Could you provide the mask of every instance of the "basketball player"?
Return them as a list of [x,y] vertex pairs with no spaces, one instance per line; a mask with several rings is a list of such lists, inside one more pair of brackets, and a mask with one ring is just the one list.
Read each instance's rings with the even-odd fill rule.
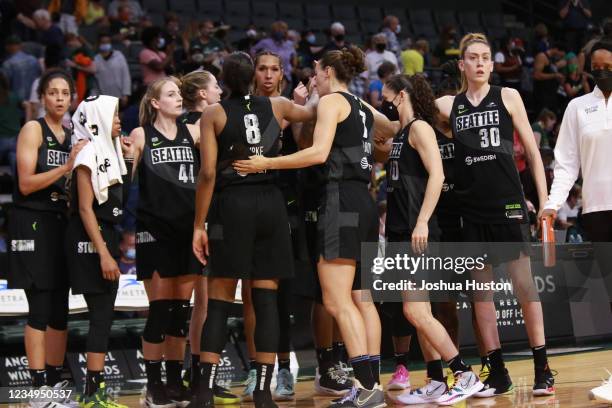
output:
[[[199,142],[199,126],[176,122],[182,112],[182,99],[179,88],[180,82],[175,77],[165,77],[152,83],[141,101],[139,119],[141,126],[132,131],[131,137],[134,141],[135,171],[138,175],[139,197],[137,216],[137,272],[139,280],[143,280],[150,304],[149,313],[142,338],[143,352],[147,374],[147,388],[144,404],[152,408],[168,408],[177,404],[185,406],[190,398],[181,378],[189,313],[190,298],[202,267],[190,250],[188,242],[192,232],[196,177],[199,170],[199,158],[195,147]],[[161,380],[161,358],[165,358],[167,383],[165,387]]]
[[[465,35],[460,44],[460,58],[459,65],[462,75],[462,87],[458,95],[441,97],[437,102],[442,118],[450,121],[455,141],[455,190],[461,211],[463,240],[467,242],[515,242],[513,249],[494,257],[497,263],[508,262],[508,270],[524,314],[527,331],[533,353],[535,373],[533,395],[554,395],[554,379],[548,366],[541,303],[537,299],[530,271],[530,259],[526,250],[526,244],[529,240],[529,227],[526,206],[520,181],[512,156],[513,130],[517,130],[524,146],[536,185],[540,203],[546,202],[546,184],[542,161],[520,95],[514,89],[492,86],[488,83],[493,67],[490,44],[484,35],[476,33]],[[491,299],[492,293],[481,293],[477,296],[490,296],[486,301],[475,301],[475,312],[483,342],[488,351],[491,370],[483,389],[477,396],[485,397],[506,393],[512,389],[512,383],[503,361],[496,321],[495,306]],[[492,279],[492,270],[490,264],[482,270],[475,271],[473,276],[488,281]]]
[[[240,172],[254,173],[275,169],[301,168],[326,162],[326,178],[325,193],[320,201],[322,205],[319,216],[319,256],[318,270],[325,306],[336,320],[346,344],[355,375],[355,385],[349,394],[333,405],[338,406],[385,407],[384,394],[379,380],[380,348],[380,320],[372,301],[363,301],[361,288],[356,269],[360,256],[362,242],[378,242],[378,216],[376,207],[368,190],[372,165],[372,130],[375,118],[383,133],[393,133],[394,127],[385,117],[358,98],[348,93],[348,84],[354,76],[365,70],[363,52],[354,46],[349,48],[326,53],[316,66],[316,85],[319,93],[322,97],[317,110],[317,119],[312,146],[290,155],[272,158],[252,155],[249,160],[240,160],[234,163],[234,168]],[[341,217],[345,225],[338,224]]]
[[[293,267],[289,225],[282,194],[274,183],[275,173],[269,172],[249,175],[235,171],[230,165],[236,158],[247,158],[250,154],[273,156],[278,154],[282,120],[302,122],[312,119],[315,113],[314,106],[303,107],[294,104],[284,98],[270,98],[249,95],[249,91],[254,73],[254,65],[249,55],[238,51],[226,58],[223,67],[224,84],[230,89],[230,98],[206,108],[201,119],[202,142],[200,150],[203,164],[198,180],[196,217],[194,222],[193,249],[199,260],[206,264],[209,254],[209,302],[207,318],[202,332],[199,389],[189,407],[210,407],[213,402],[211,386],[214,382],[220,355],[226,343],[227,316],[233,300],[238,279],[251,279],[252,297],[256,317],[255,338],[257,378],[253,398],[256,407],[276,407],[269,388],[279,340],[279,316],[277,306],[278,280],[293,276]],[[203,226],[208,215],[208,233]]]
[[[104,382],[104,372],[105,360],[112,323],[120,273],[118,265],[121,235],[118,227],[123,217],[123,205],[131,175],[132,148],[130,142],[121,137],[121,152],[112,151],[113,157],[100,157],[95,143],[113,145],[112,139],[121,136],[121,126],[118,114],[119,100],[111,95],[87,98],[80,105],[73,117],[76,138],[93,138],[77,157],[71,185],[71,212],[66,233],[66,252],[72,294],[82,294],[87,304],[89,320],[89,330],[86,344],[87,366],[85,389],[79,402],[81,406],[95,406],[111,408],[128,408],[113,401],[107,393]],[[93,167],[106,165],[104,172],[108,172],[112,165],[120,174],[119,154],[124,154],[127,169],[122,177],[122,182],[117,182],[108,187],[105,200],[98,198],[103,196],[100,191],[95,191],[93,179],[99,178],[86,163],[93,163]]]
[[[437,111],[433,93],[426,79],[420,75],[411,76],[395,75],[384,85],[382,94],[385,101],[392,103],[397,109],[402,129],[395,135],[387,163],[387,205],[386,228],[387,242],[411,242],[412,252],[418,254],[424,251],[428,242],[439,241],[440,232],[434,212],[442,189],[444,175],[441,157],[435,133],[430,123],[434,122]],[[406,392],[396,398],[403,404],[419,404],[435,402],[441,405],[452,405],[468,398],[484,387],[478,378],[464,362],[448,333],[439,321],[433,317],[429,302],[408,294],[403,306],[404,314],[417,331],[427,365],[429,382],[423,387],[412,392]],[[447,362],[455,377],[453,386],[447,388],[442,369],[441,356]]]
[[8,288],[24,289],[29,307],[28,317],[24,332],[24,341],[33,388],[59,384],[66,348],[69,286],[66,274],[63,247],[67,209],[66,174],[70,172],[75,158],[86,142],[82,142],[71,147],[70,130],[62,127],[62,120],[70,105],[75,88],[72,79],[62,71],[47,71],[41,78],[38,93],[46,112],[43,118],[27,122],[20,131],[17,141],[17,170],[13,198],[14,206],[8,219],[9,255]]
[[[186,111],[179,119],[181,123],[199,126],[202,113],[206,107],[220,101],[222,91],[217,82],[216,78],[208,71],[195,71],[181,77],[181,95],[183,99],[183,105]],[[198,388],[199,370],[200,337],[205,319],[208,300],[206,270],[202,268],[203,273],[195,283],[194,298],[194,305],[190,320],[189,335],[191,354],[191,368],[189,371],[189,388],[195,392]],[[214,388],[214,396],[215,404],[219,405],[240,403],[240,398],[217,384]],[[199,151],[195,151],[199,156]]]

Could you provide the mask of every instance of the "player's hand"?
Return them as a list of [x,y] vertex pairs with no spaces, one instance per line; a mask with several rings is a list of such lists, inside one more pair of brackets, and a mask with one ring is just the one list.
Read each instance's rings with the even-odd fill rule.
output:
[[301,82],[295,89],[293,92],[293,100],[295,104],[303,106],[306,102],[308,97],[308,90]]
[[67,168],[68,166],[68,171],[72,171],[74,163],[78,154],[89,141],[85,139],[81,139],[74,145],[73,145],[68,159],[66,163]]
[[106,256],[101,256],[100,261],[101,268],[104,280],[116,281],[119,280],[120,275],[120,271],[116,260],[109,255],[104,255]]
[[232,165],[235,170],[239,173],[247,174],[256,173],[262,172],[269,169],[269,159],[264,156],[254,155],[249,157],[249,160],[239,160],[235,161]]
[[553,209],[548,209],[540,208],[538,212],[537,219],[537,223],[536,228],[537,226],[537,231],[540,231],[541,227],[541,221],[543,217],[552,217],[553,223],[557,216],[557,211]]
[[132,139],[128,136],[124,137],[120,136],[121,147],[122,153],[124,158],[133,158],[134,154],[134,147],[132,141]]
[[203,265],[207,265],[207,258],[209,255],[208,237],[205,228],[195,228],[193,233],[192,248],[193,252],[196,257]]
[[411,239],[412,239],[412,251],[417,255],[424,253],[427,248],[428,232],[428,226],[426,222],[418,221],[413,231]]

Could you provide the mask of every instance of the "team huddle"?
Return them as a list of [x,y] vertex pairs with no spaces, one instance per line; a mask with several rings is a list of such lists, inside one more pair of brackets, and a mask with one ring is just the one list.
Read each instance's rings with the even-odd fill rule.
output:
[[[437,98],[425,77],[396,75],[384,83],[382,113],[348,91],[350,80],[365,70],[363,52],[356,47],[326,53],[317,63],[313,80],[295,89],[292,101],[279,95],[283,69],[278,56],[266,51],[254,57],[236,51],[225,59],[221,76],[229,95],[225,100],[215,77],[206,71],[195,71],[180,79],[168,77],[152,82],[140,103],[139,128],[122,138],[116,97],[90,97],[81,103],[72,118],[73,130],[61,126],[74,92],[71,78],[61,71],[50,71],[40,80],[39,93],[47,115],[23,126],[17,146],[18,179],[9,228],[11,242],[9,287],[25,289],[30,309],[24,337],[33,387],[59,387],[67,336],[68,291],[84,295],[89,311],[86,385],[77,403],[85,407],[121,407],[105,393],[103,373],[119,279],[119,226],[131,182],[138,185],[136,241],[138,279],[144,281],[150,307],[141,341],[148,381],[142,403],[149,408],[198,407],[253,401],[256,408],[276,407],[275,400],[292,400],[295,394],[289,367],[290,340],[288,336],[291,283],[304,275],[316,280],[312,318],[318,364],[315,386],[317,393],[339,397],[330,403],[333,408],[381,408],[387,405],[380,377],[381,317],[361,279],[361,244],[379,241],[379,210],[369,190],[375,162],[385,163],[387,198],[385,237],[388,243],[406,242],[413,253],[422,253],[430,242],[512,242],[515,249],[493,254],[491,264],[505,263],[523,311],[534,364],[533,396],[554,395],[554,379],[548,364],[541,303],[530,298],[529,222],[524,194],[513,158],[513,135],[516,130],[526,152],[541,205],[548,200],[543,164],[519,92],[488,84],[493,67],[491,45],[483,34],[468,34],[461,40],[460,79],[438,90]],[[381,313],[391,318],[397,367],[387,389],[405,390],[392,398],[396,403],[452,405],[471,397],[492,397],[513,391],[512,381],[504,363],[492,295],[488,291],[472,304],[474,327],[483,366],[480,374],[472,371],[459,354],[457,304],[414,301],[408,295],[402,303],[384,303]],[[246,339],[251,363],[248,384],[242,398],[215,384],[220,356],[227,342],[227,323],[238,280],[242,280]],[[428,382],[412,389],[405,374],[410,337],[417,334],[426,363]],[[354,378],[331,356],[333,341],[344,341]],[[192,358],[190,374],[181,378],[187,338]],[[475,273],[484,281],[492,280],[492,266],[486,265]],[[279,367],[275,391],[270,386],[277,356]],[[452,371],[452,379],[445,378],[443,363]],[[76,403],[63,400],[56,408]],[[164,361],[167,381],[161,380]],[[193,312],[189,301],[195,292]]]

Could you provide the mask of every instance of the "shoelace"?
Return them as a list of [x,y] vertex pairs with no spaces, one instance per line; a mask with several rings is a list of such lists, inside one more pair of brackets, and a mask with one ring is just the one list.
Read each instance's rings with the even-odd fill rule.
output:
[[358,388],[355,386],[353,386],[348,394],[339,401],[339,404],[342,404],[348,401],[351,401],[355,399],[358,392]]

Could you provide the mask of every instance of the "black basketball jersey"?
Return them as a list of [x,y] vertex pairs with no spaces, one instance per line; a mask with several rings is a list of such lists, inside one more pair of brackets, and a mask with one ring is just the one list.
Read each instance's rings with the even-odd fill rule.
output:
[[[124,192],[125,191],[124,184],[129,182],[130,171],[127,174],[123,176],[123,184],[117,183],[109,187],[107,201],[101,204],[94,198],[92,207],[98,221],[99,222],[105,222],[115,224],[120,224],[123,218]],[[76,172],[72,175],[73,179],[71,185],[71,216],[79,216],[79,197],[77,185]]]
[[455,156],[454,149],[454,139],[448,138],[440,131],[434,128],[442,161],[444,174],[445,178],[439,200],[436,209],[436,213],[440,226],[450,225],[453,226],[457,225],[460,214],[456,195],[454,189],[455,185],[454,166],[454,160]]
[[[16,179],[14,183],[13,201],[16,206],[45,211],[56,211],[61,212],[66,211],[68,199],[66,188],[66,177],[63,176],[49,186],[45,188],[24,196],[19,189],[19,175],[17,171]],[[38,150],[38,156],[35,171],[36,174],[47,172],[63,165],[67,162],[70,154],[71,146],[71,129],[63,128],[65,135],[64,143],[60,143],[49,127],[44,118],[39,118],[38,121],[42,129],[42,142]]]
[[227,119],[226,125],[218,137],[217,173],[215,189],[219,190],[231,185],[266,183],[275,182],[276,172],[272,171],[266,171],[254,174],[241,174],[235,171],[231,165],[234,160],[245,159],[253,155],[262,155],[268,157],[274,157],[278,156],[281,129],[273,113],[270,98],[248,95],[243,97],[237,97],[224,100],[220,103],[226,113]]
[[455,96],[450,117],[455,143],[455,192],[460,202],[461,215],[474,222],[483,223],[520,223],[528,221],[524,197],[517,169],[513,159],[513,135],[514,129],[511,117],[503,103],[501,93],[502,87],[491,86],[488,94],[477,107],[472,106],[464,92]]
[[139,197],[137,216],[139,222],[157,239],[170,239],[174,240],[192,236],[193,220],[195,209],[195,193],[197,177],[200,167],[200,163],[192,137],[185,124],[177,123],[177,136],[171,141],[151,125],[144,125],[145,139],[145,144],[138,169]]
[[[295,153],[299,150],[293,136],[291,126],[288,126],[281,131],[281,148],[279,153],[282,155],[287,155]],[[298,170],[294,169],[287,169],[278,171],[278,184],[281,189],[295,189],[298,181]]]
[[349,115],[342,122],[338,123],[330,152],[325,164],[326,175],[327,181],[340,181],[351,180],[369,183],[373,163],[372,154],[372,134],[374,119],[371,111],[358,97],[344,92],[338,92],[347,100],[351,108]]
[[[386,230],[398,233],[411,232],[414,228],[423,203],[429,175],[418,152],[409,144],[409,133],[414,120],[396,134],[393,140],[392,147],[386,166],[387,182],[387,205]],[[434,216],[430,219],[430,236],[437,237],[437,223]]]
[[196,111],[192,111],[190,112],[186,112],[179,117],[178,119],[178,123],[187,124],[194,124],[201,118],[202,114],[202,112]]

